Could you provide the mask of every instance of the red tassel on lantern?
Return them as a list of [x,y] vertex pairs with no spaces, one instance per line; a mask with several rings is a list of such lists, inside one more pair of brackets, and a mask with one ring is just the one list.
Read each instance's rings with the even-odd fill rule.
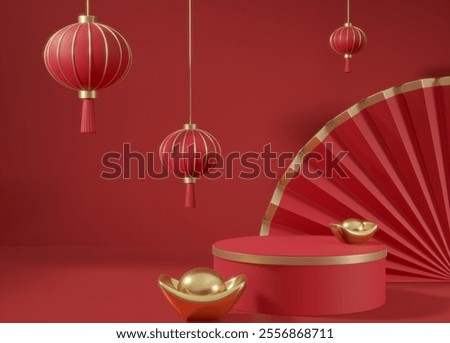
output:
[[195,199],[195,191],[194,186],[198,179],[217,164],[221,149],[217,140],[209,133],[203,130],[198,129],[195,124],[185,124],[183,129],[175,131],[166,137],[162,143],[159,150],[160,159],[165,167],[178,178],[182,178],[186,186],[185,195],[185,207],[190,208],[195,208],[196,204]]
[[95,133],[95,120],[94,105],[94,101],[91,99],[85,99],[84,98],[82,107],[81,128],[81,132],[84,133]]
[[96,91],[106,88],[122,80],[130,70],[132,58],[131,49],[122,35],[111,27],[98,23],[95,16],[89,15],[89,6],[87,6],[87,14],[79,16],[78,23],[69,25],[55,33],[48,41],[44,51],[44,60],[46,68],[52,77],[61,84],[71,89],[79,90],[79,98],[83,99],[81,129],[82,133],[95,133],[94,107],[93,101],[96,97]]
[[351,72],[350,58],[345,58],[345,63],[344,72],[349,73]]
[[195,188],[194,186],[196,182],[196,179],[186,178],[185,177],[184,181],[186,185],[185,202],[185,207],[188,208],[194,208],[196,207],[195,196]]

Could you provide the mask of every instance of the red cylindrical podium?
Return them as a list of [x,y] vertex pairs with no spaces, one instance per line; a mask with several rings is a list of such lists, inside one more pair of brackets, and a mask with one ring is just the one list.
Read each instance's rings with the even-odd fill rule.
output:
[[213,245],[214,269],[226,279],[239,274],[246,274],[248,278],[247,288],[239,301],[234,308],[238,310],[281,315],[328,315],[366,311],[383,305],[385,301],[385,259],[387,252],[386,246],[374,241],[359,245],[350,245],[339,242],[335,237],[327,236],[257,236],[236,238],[220,241]]

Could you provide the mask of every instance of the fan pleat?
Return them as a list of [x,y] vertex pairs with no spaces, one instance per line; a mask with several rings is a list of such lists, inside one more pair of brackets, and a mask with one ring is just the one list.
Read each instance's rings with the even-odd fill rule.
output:
[[[391,201],[391,200],[380,187],[380,183],[373,180],[368,174],[368,169],[361,165],[358,159],[351,153],[343,162],[342,166],[347,167],[346,172],[350,177],[346,179],[340,178],[328,180],[334,185],[340,185],[341,191],[346,192],[351,192],[349,199],[341,199],[347,203],[354,201],[352,205],[354,209],[359,208],[358,212],[362,217],[378,223],[381,227],[386,228],[384,232],[390,232],[392,227],[400,227],[406,224],[407,220],[402,215]],[[403,237],[396,232],[390,234],[397,240],[402,242],[404,247],[407,247],[409,251],[415,252],[416,257],[419,256],[425,261],[431,264],[440,264],[439,257],[431,250],[425,244],[421,244],[423,248],[427,250],[426,254],[422,249],[418,250],[414,248],[416,242],[421,243],[420,236],[414,231],[408,233],[416,240],[412,243],[410,240],[404,240]],[[346,150],[346,148],[338,145],[336,140],[334,140],[336,150],[341,151]],[[377,136],[371,138],[372,148],[376,146]],[[330,192],[331,185],[323,188]],[[364,137],[370,137],[366,129]],[[361,134],[359,141],[362,142],[364,139]],[[342,193],[337,199],[344,197]],[[356,132],[354,137],[358,137]]]
[[391,278],[390,279],[395,282],[395,281],[400,282],[406,282],[410,281],[415,282],[420,281],[424,282],[437,281],[448,281],[448,277],[441,277],[434,275],[425,273],[423,274],[419,274],[415,272],[412,272],[408,270],[399,269],[395,269],[387,266],[386,271]]
[[401,94],[386,100],[390,108],[400,136],[410,162],[413,167],[414,174],[408,173],[409,176],[414,176],[417,178],[414,184],[414,189],[420,190],[420,194],[422,194],[425,200],[425,204],[421,208],[422,213],[426,205],[427,212],[431,213],[431,217],[424,228],[428,233],[430,226],[436,229],[429,235],[435,238],[436,247],[449,264],[448,254],[444,254],[437,241],[439,239],[442,244],[444,240],[439,228],[441,224],[433,202],[433,198],[427,172],[419,142],[419,137],[414,127],[412,116],[408,107],[404,96]]
[[[377,223],[381,229],[375,237],[388,246],[387,270],[389,281],[450,281],[450,153],[449,148],[450,110],[450,78],[446,78],[420,80],[378,93],[357,104],[328,123],[300,152],[278,185],[264,219],[261,234],[282,235],[305,234],[330,234],[328,227],[329,223],[342,221],[347,218],[357,217]],[[303,174],[306,166],[309,172],[325,171],[330,158],[334,158],[344,151],[349,152],[338,164],[348,177],[342,177],[338,171],[314,177]],[[313,152],[329,158],[308,160],[308,152]],[[299,171],[295,178],[287,178],[293,171]]]
[[[384,220],[382,215],[375,214],[374,207],[360,202],[358,197],[351,193],[349,187],[341,187],[336,183],[327,184],[327,179],[321,179],[310,181],[306,178],[302,178],[302,183],[300,188],[292,187],[284,191],[283,203],[281,205],[284,212],[299,213],[305,218],[319,223],[328,222],[338,222],[345,218],[342,213],[357,217],[360,216],[368,218],[371,216],[370,220],[377,220],[380,226],[388,228],[392,225]],[[390,244],[391,248],[390,253],[397,255],[405,260],[413,261],[419,266],[430,271],[436,270],[436,262],[441,273],[446,274],[445,266],[439,266],[439,261],[437,257],[433,260],[427,255],[420,251],[417,251],[412,244],[407,244],[398,233],[394,232],[387,237],[393,237],[395,244],[400,245],[400,249],[392,244]],[[318,234],[318,232],[312,232],[301,226],[300,230],[314,234]],[[341,214],[335,214],[336,206],[340,206]],[[324,234],[329,233],[328,228]],[[309,197],[304,196],[308,193]]]
[[[318,206],[313,206],[305,199],[301,200],[289,191],[283,200],[286,201],[277,211],[276,227],[271,227],[271,234],[280,235],[286,235],[299,233],[306,234],[320,234],[324,235],[329,234],[329,230],[325,226],[318,227],[319,223],[314,226],[308,225],[318,218],[317,214]],[[390,246],[389,252],[390,256],[394,256],[401,260],[406,264],[410,264],[416,268],[425,272],[429,276],[435,274],[442,276],[449,275],[445,270],[439,269],[436,273],[436,267],[429,260],[424,263],[420,256],[416,258],[411,255],[404,252],[405,249],[394,249],[393,245],[400,242],[399,240],[389,241],[393,238],[384,232],[380,232],[378,239]],[[331,215],[328,215],[327,219],[323,219],[323,213],[320,213],[321,220],[335,221]],[[303,214],[299,215],[293,211],[297,211],[299,208]],[[292,227],[294,218],[295,224],[300,230]]]
[[[399,224],[392,225],[388,226],[395,229],[407,239],[413,235],[414,239],[413,246],[425,248],[430,255],[434,258],[435,262],[445,267],[448,263],[443,262],[442,259],[447,259],[440,246],[436,241],[433,234],[430,229],[425,220],[421,217],[419,208],[408,197],[408,188],[402,185],[403,176],[397,177],[398,173],[406,169],[398,168],[398,155],[392,153],[390,149],[390,145],[386,143],[385,136],[377,128],[375,123],[383,120],[377,120],[373,117],[380,114],[377,112],[372,115],[368,109],[366,115],[356,118],[354,122],[359,126],[360,130],[371,144],[372,149],[376,155],[374,159],[366,158],[366,160],[375,160],[379,161],[378,171],[385,170],[388,175],[395,178],[394,187],[384,187],[383,193],[393,190],[398,187],[402,188],[400,194],[404,194],[407,200],[406,203],[398,198],[392,198],[392,194],[383,200],[389,207],[390,212],[400,219],[401,219]],[[420,224],[415,223],[414,217],[407,217],[403,215],[409,207],[416,214]],[[378,180],[376,185],[385,185],[382,180]],[[399,113],[393,113],[392,116],[399,116]],[[361,158],[361,154],[356,157]],[[396,239],[403,239],[398,237]],[[399,142],[396,143],[397,147]]]
[[[415,190],[418,188],[416,184],[411,185],[407,182],[408,176],[413,169],[410,164],[401,164],[398,157],[406,155],[406,151],[402,147],[403,145],[395,128],[392,118],[396,113],[389,116],[386,115],[384,120],[379,120],[373,119],[377,113],[371,116],[370,115],[363,117],[368,121],[368,127],[379,129],[377,137],[382,137],[384,146],[384,151],[378,155],[380,160],[380,164],[388,176],[392,179],[392,184],[386,184],[386,180],[380,179],[379,183],[389,187],[385,187],[385,192],[389,193],[389,197],[392,198],[394,204],[407,216],[410,227],[404,234],[417,232],[420,236],[419,245],[428,244],[432,250],[437,249],[446,260],[445,255],[434,237],[432,230],[430,230],[427,224],[427,220],[424,216],[423,204],[417,202],[421,194],[414,194]],[[373,111],[380,112],[389,113],[389,108],[386,110]],[[367,159],[367,161],[373,161],[376,159]],[[365,126],[362,130],[368,130]]]
[[446,249],[448,258],[450,258],[450,251],[448,241],[450,241],[450,231],[443,230],[444,227],[450,228],[450,211],[449,188],[448,171],[450,164],[450,160],[446,159],[445,152],[448,148],[449,141],[445,131],[445,118],[448,117],[443,99],[444,96],[442,87],[424,89],[424,96],[426,104],[430,127],[430,135],[433,145],[432,151],[434,151],[435,165],[435,170],[438,175],[434,180],[434,193],[437,199],[435,203],[440,215],[441,221],[441,225],[438,229],[440,233],[442,241]]
[[415,274],[418,276],[425,276],[438,279],[444,278],[448,278],[450,274],[447,272],[436,272],[430,265],[428,268],[424,268],[413,263],[409,260],[393,254],[390,255],[389,267],[393,270],[404,271],[408,271],[411,275]]

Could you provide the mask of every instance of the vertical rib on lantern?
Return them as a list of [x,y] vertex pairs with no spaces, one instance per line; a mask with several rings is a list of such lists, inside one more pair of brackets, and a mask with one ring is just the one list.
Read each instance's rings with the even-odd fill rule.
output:
[[72,24],[56,32],[48,41],[44,51],[44,60],[47,70],[54,79],[65,87],[79,91],[79,98],[83,99],[81,132],[86,133],[95,132],[94,111],[93,101],[96,97],[97,91],[108,87],[122,80],[130,70],[132,59],[131,49],[124,37],[111,27],[97,22],[96,17],[89,15],[81,15],[78,19],[78,23]]

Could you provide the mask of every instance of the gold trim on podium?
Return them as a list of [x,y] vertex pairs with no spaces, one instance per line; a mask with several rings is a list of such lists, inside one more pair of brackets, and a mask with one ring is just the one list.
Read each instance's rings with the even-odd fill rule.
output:
[[384,259],[387,255],[387,250],[386,248],[380,251],[364,254],[347,255],[337,256],[321,256],[317,257],[307,256],[279,256],[257,255],[252,254],[231,252],[219,249],[213,246],[212,251],[214,256],[227,260],[236,262],[253,264],[270,265],[301,266],[309,266],[342,265],[356,264],[372,262]]

